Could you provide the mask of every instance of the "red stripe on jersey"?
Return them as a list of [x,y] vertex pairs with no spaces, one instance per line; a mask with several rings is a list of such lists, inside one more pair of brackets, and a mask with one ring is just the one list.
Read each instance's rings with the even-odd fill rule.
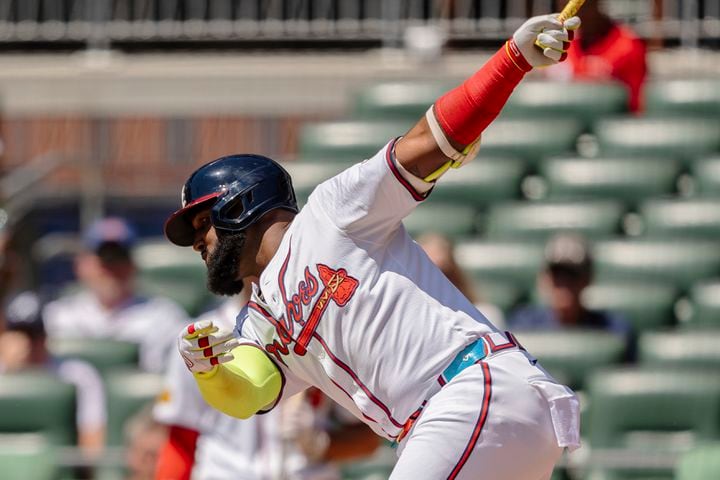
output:
[[484,379],[484,389],[483,400],[479,416],[470,439],[460,459],[450,474],[447,478],[449,480],[455,479],[467,461],[474,448],[481,433],[483,427],[486,422],[488,414],[492,393],[492,384],[489,366],[486,362],[479,362],[482,368]]
[[425,200],[426,196],[419,194],[415,189],[404,177],[400,172],[396,164],[392,153],[397,139],[391,141],[387,148],[386,153],[386,160],[389,167],[391,171],[395,177],[406,189],[412,195],[413,199],[417,201],[421,201]]
[[323,347],[328,355],[339,367],[345,371],[370,399],[374,403],[385,413],[392,424],[399,428],[403,428],[404,422],[402,423],[393,418],[388,407],[373,394],[366,385],[365,386],[362,382],[351,368],[335,356],[322,338],[316,332],[312,336],[317,339]]

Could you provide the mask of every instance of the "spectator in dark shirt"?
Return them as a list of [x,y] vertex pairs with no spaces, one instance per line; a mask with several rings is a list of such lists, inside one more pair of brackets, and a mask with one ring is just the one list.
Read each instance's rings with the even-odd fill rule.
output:
[[509,327],[514,330],[545,330],[575,328],[585,328],[605,330],[623,336],[630,344],[631,340],[631,327],[617,313],[588,309],[583,305],[582,294],[592,281],[593,273],[592,258],[587,244],[582,237],[571,234],[560,234],[549,241],[545,250],[545,264],[538,278],[538,290],[544,304],[524,307],[513,313],[508,320]]

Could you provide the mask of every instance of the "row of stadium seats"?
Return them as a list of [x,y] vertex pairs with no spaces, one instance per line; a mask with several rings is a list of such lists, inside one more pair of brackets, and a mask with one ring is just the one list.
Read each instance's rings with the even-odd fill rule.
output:
[[621,202],[609,200],[546,201],[532,202],[513,201],[496,203],[482,211],[462,202],[452,202],[433,199],[415,210],[403,223],[411,234],[432,230],[457,238],[480,236],[489,239],[508,239],[543,240],[555,233],[565,231],[575,231],[598,240],[624,234],[646,238],[716,239],[720,233],[720,199],[661,199],[642,201],[634,212]]
[[[661,158],[646,158],[610,157],[586,158],[569,156],[543,158],[536,166],[535,174],[529,175],[533,170],[522,160],[514,158],[483,157],[463,167],[462,172],[450,171],[431,194],[430,200],[459,203],[480,207],[499,201],[517,199],[527,196],[536,199],[614,199],[633,206],[638,202],[648,198],[677,195],[700,197],[720,197],[720,155],[698,158],[685,167],[680,162]],[[303,161],[283,164],[291,174],[298,197],[304,203],[315,186],[351,165],[350,162]],[[679,183],[688,180],[692,181],[690,185]]]
[[[73,386],[62,382],[53,375],[43,371],[23,372],[19,374],[5,374],[0,385],[0,433],[40,432],[52,443],[62,445],[72,445],[75,439],[75,390]],[[162,383],[160,375],[135,370],[133,362],[128,362],[123,369],[122,364],[116,364],[114,370],[106,372],[104,376],[107,399],[108,425],[107,440],[109,445],[123,445],[123,430],[126,420],[160,393]],[[96,346],[90,341],[86,343],[89,349],[108,347],[109,343],[103,342]],[[95,354],[98,363],[107,365],[111,360]],[[79,358],[87,358],[91,355],[78,355]]]
[[[624,157],[643,157],[673,159],[688,163],[697,158],[720,151],[720,118],[705,119],[697,117],[679,118],[657,117],[623,117],[597,120],[591,128],[597,143],[597,149],[601,155]],[[538,165],[541,159],[551,156],[570,154],[576,151],[578,139],[584,130],[582,121],[569,116],[515,119],[503,116],[488,127],[483,133],[479,158],[505,156],[518,157],[532,166]],[[371,156],[391,138],[405,133],[420,116],[411,121],[363,120],[324,122],[306,125],[301,132],[299,147],[300,160],[352,162]]]
[[[557,115],[564,115],[580,119],[586,128],[599,118],[616,115],[627,111],[627,93],[625,87],[616,83],[585,83],[581,82],[563,83],[561,88],[548,88],[547,82],[527,81],[517,87],[504,109],[504,115],[511,117],[541,117]],[[408,82],[389,82],[372,85],[358,91],[353,101],[353,114],[356,118],[375,119],[413,120],[419,118],[438,97],[458,84],[460,80],[428,83]],[[697,116],[720,117],[720,83],[715,79],[684,79],[652,82],[646,88],[645,102],[647,115]]]

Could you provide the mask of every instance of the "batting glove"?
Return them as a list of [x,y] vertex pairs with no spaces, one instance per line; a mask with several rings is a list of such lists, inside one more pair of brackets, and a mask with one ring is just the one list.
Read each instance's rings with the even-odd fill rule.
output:
[[526,21],[513,35],[513,40],[526,61],[533,67],[545,67],[561,62],[567,57],[567,51],[574,36],[574,31],[580,27],[581,22],[579,17],[572,17],[562,22],[557,18],[559,14],[552,14],[533,17]]
[[178,349],[189,370],[194,373],[207,373],[215,369],[217,365],[231,361],[233,357],[231,351],[240,344],[231,328],[215,326],[211,320],[203,320],[183,328],[178,337]]

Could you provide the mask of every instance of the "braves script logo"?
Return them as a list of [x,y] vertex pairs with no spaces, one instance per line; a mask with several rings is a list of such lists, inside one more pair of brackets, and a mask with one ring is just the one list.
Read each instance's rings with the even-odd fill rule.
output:
[[[286,315],[279,321],[265,315],[276,329],[279,339],[265,346],[266,351],[282,361],[280,356],[289,354],[288,346],[293,341],[294,323],[300,324],[301,329],[295,341],[294,353],[303,357],[307,352],[307,346],[312,338],[322,317],[328,306],[332,302],[341,307],[346,305],[355,292],[359,284],[358,280],[348,275],[344,268],[334,269],[322,264],[317,264],[317,269],[323,288],[319,290],[320,283],[307,266],[304,271],[304,278],[297,285],[296,293],[289,297],[286,294],[284,281],[290,256],[290,250],[278,274],[279,286],[286,309]],[[307,319],[303,318],[302,306],[308,306],[319,291],[319,294],[311,309]]]

